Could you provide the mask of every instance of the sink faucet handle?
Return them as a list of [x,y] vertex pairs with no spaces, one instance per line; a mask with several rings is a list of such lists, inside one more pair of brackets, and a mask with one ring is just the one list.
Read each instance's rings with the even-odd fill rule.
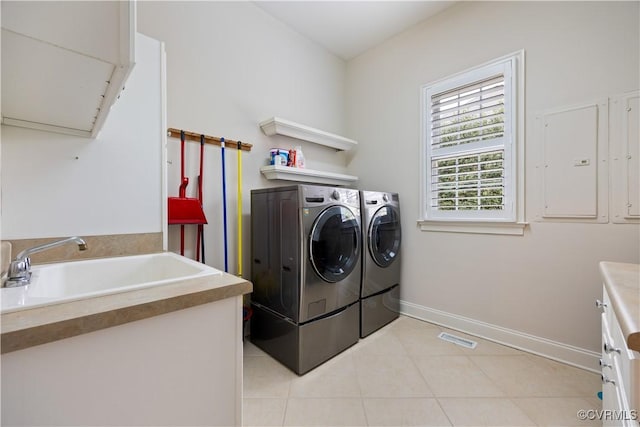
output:
[[22,259],[14,261],[11,263],[9,271],[9,277],[16,277],[16,274],[19,273],[26,271],[29,271],[31,265],[31,261],[29,257],[27,257]]
[[29,257],[27,257],[22,259],[11,262],[5,282],[2,285],[6,287],[10,287],[23,286],[30,283],[31,275],[32,275],[31,268],[31,261]]

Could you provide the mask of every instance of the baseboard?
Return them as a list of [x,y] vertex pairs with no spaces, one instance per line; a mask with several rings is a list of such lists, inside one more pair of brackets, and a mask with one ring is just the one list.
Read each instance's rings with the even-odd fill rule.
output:
[[602,356],[598,353],[533,335],[453,314],[401,300],[400,305],[401,314],[432,323],[518,349],[590,371],[599,373],[598,360]]

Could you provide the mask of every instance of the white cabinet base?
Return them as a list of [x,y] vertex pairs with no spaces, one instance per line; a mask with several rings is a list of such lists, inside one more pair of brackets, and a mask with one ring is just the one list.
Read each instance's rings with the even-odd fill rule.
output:
[[627,346],[606,288],[603,291],[602,338],[602,373],[603,411],[601,419],[604,426],[639,427],[638,399],[637,390],[639,378],[640,360],[638,353],[630,350]]
[[242,297],[238,296],[38,346],[2,355],[2,425],[26,426],[55,425],[75,426],[104,425],[114,426],[241,425],[242,385]]

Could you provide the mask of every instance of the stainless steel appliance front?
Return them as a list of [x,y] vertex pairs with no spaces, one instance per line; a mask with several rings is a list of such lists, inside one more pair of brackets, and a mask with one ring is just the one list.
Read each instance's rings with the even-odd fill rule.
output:
[[254,311],[251,328],[251,341],[299,374],[306,372],[356,342],[359,335],[358,323],[362,244],[361,239],[359,194],[357,190],[309,185],[299,185],[252,191],[252,279],[255,288],[251,298]]
[[364,237],[363,264],[363,270],[361,290],[361,326],[360,336],[365,337],[398,317],[399,307],[400,261],[401,232],[399,198],[398,193],[391,193],[368,191],[361,191],[362,217],[362,224]]

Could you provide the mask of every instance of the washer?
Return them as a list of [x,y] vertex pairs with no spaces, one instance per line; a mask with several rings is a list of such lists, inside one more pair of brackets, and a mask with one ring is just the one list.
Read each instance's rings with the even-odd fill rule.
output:
[[254,287],[252,302],[251,341],[298,374],[303,374],[357,342],[359,335],[359,305],[361,274],[361,235],[360,202],[358,190],[311,185],[297,185],[251,191],[252,237],[252,280]]
[[363,268],[360,303],[361,309],[360,336],[365,337],[398,317],[399,310],[401,231],[399,197],[397,193],[391,193],[368,191],[361,191],[361,200],[363,239]]

